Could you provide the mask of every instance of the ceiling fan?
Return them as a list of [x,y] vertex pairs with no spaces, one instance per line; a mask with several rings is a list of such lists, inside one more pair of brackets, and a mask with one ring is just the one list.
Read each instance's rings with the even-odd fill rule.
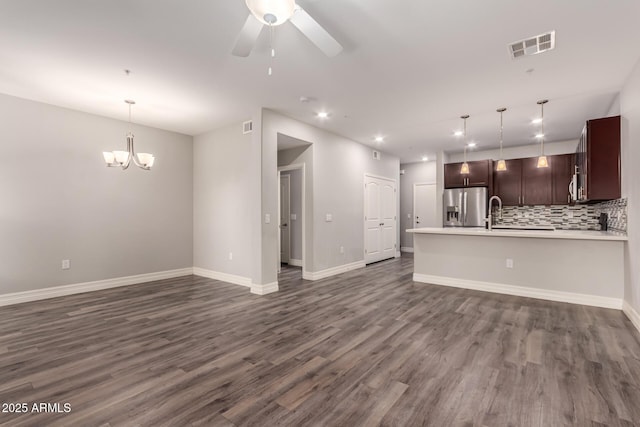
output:
[[257,39],[265,25],[271,27],[280,25],[289,21],[326,55],[332,57],[340,53],[343,49],[341,45],[302,8],[293,0],[244,0],[251,13],[242,28],[232,52],[234,56],[247,57],[253,48]]

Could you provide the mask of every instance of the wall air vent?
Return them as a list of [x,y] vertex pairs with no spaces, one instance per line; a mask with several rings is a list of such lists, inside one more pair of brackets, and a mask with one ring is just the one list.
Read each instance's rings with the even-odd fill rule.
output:
[[247,121],[243,122],[243,134],[247,134],[252,132],[252,121]]
[[555,31],[551,31],[546,33],[508,44],[509,53],[512,59],[516,59],[521,57],[533,55],[551,50],[555,48]]

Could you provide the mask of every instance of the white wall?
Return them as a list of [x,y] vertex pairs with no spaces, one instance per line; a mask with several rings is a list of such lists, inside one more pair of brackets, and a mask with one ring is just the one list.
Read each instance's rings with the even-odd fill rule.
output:
[[[236,275],[250,280],[252,275],[252,233],[254,229],[251,214],[253,207],[250,195],[257,183],[257,175],[248,160],[251,156],[251,134],[242,134],[242,123],[234,125],[194,137],[193,147],[193,202],[194,206],[193,241],[193,252],[194,266],[215,272]],[[232,260],[228,259],[232,252]]]
[[[636,65],[621,92],[620,97],[621,127],[622,172],[622,196],[628,198],[627,218],[628,222],[628,243],[625,249],[625,300],[636,312],[640,313],[640,170],[636,165],[640,157],[640,60]],[[640,323],[635,325],[640,329]]]
[[[398,222],[401,228],[400,233],[401,248],[413,248],[413,233],[406,233],[406,229],[414,228],[413,209],[413,188],[415,183],[431,183],[436,184],[436,161],[429,161],[427,162],[413,163],[400,165],[400,169],[404,170],[404,174],[400,176],[400,221]],[[437,197],[433,201],[434,205],[437,205]]]
[[[513,159],[520,158],[535,157],[540,155],[540,144],[527,145],[514,147],[505,147],[503,150],[503,155],[505,159]],[[545,155],[553,155],[575,153],[579,141],[577,139],[566,141],[545,143]],[[500,156],[499,149],[487,150],[467,151],[467,161],[483,160],[488,159],[498,160]],[[464,153],[453,153],[449,155],[448,163],[464,162]]]
[[[262,113],[263,183],[263,213],[277,214],[277,185],[276,181],[277,143],[277,134],[281,133],[313,144],[312,192],[306,194],[313,199],[313,216],[309,218],[313,232],[313,249],[311,257],[307,262],[307,271],[316,272],[331,268],[364,260],[364,174],[369,173],[394,179],[399,187],[399,158],[382,153],[382,160],[373,160],[371,148],[327,131],[295,120],[266,109]],[[264,282],[276,279],[277,253],[277,226],[273,224],[263,224],[263,238],[270,240],[263,243]],[[325,216],[329,212],[333,217],[333,222],[325,222]],[[344,254],[340,254],[340,245],[345,248]],[[396,210],[399,217],[399,201]],[[264,268],[271,265],[272,271]],[[399,227],[397,240],[399,244]]]
[[[0,170],[0,294],[183,268],[192,267],[192,137],[132,124],[137,151],[154,153],[157,162],[151,171],[144,171],[132,165],[126,172],[118,168],[106,168],[101,152],[126,149],[125,136],[130,127],[124,122],[7,96],[0,94],[0,111],[3,164]],[[71,260],[71,270],[61,270],[61,259]]]
[[[290,208],[291,218],[289,223],[290,235],[290,257],[295,260],[302,260],[302,176],[302,170],[283,171],[281,175],[288,175],[290,178]],[[295,220],[293,217],[295,214]]]

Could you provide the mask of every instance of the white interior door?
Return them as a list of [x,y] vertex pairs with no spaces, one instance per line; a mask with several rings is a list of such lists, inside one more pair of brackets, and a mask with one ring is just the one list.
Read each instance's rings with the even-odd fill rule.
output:
[[290,180],[290,175],[280,175],[280,223],[279,221],[280,228],[280,259],[281,263],[290,263]]
[[364,197],[365,209],[365,263],[371,263],[386,259],[395,257],[397,244],[396,239],[397,232],[396,205],[396,186],[395,181],[377,177],[365,176],[365,193]]
[[413,201],[414,212],[413,215],[415,228],[430,227],[438,227],[437,215],[436,192],[436,184],[417,183],[419,184],[414,184]]

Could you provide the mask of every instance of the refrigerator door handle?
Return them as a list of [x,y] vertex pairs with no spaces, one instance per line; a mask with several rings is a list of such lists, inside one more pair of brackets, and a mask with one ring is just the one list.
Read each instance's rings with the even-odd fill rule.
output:
[[464,198],[463,213],[464,223],[466,226],[467,220],[467,200],[468,194],[465,190],[464,194]]

